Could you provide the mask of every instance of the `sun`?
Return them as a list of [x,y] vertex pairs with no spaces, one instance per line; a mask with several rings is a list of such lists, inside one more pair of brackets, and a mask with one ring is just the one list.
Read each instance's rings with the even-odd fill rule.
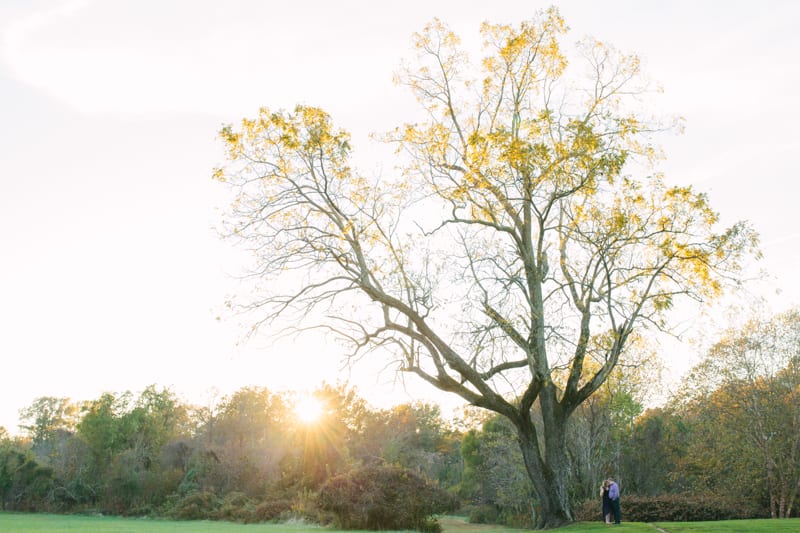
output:
[[323,407],[320,401],[312,396],[306,396],[299,401],[294,407],[295,414],[301,422],[308,424],[316,422],[321,416],[323,412]]

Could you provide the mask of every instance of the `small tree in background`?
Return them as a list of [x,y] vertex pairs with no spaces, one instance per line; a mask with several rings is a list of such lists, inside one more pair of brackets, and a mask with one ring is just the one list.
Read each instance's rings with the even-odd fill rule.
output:
[[509,420],[496,415],[487,418],[480,430],[471,430],[464,434],[462,441],[462,455],[464,463],[464,471],[460,488],[460,495],[473,506],[470,516],[470,521],[476,523],[497,522],[515,526],[530,526],[535,514],[533,507],[533,487],[525,471],[523,458],[517,440],[515,431]]

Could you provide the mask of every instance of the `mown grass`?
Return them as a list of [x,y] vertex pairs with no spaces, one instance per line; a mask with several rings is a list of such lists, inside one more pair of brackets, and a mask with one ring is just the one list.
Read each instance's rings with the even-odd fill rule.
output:
[[[198,521],[181,521],[93,516],[73,516],[0,512],[0,533],[57,533],[74,532],[97,533],[312,533],[344,533],[339,530],[301,523],[267,524],[252,524],[246,525],[224,522]],[[660,530],[669,533],[800,533],[800,519],[783,520],[746,520],[711,522],[645,524],[639,523],[624,523],[618,526],[608,526],[599,522],[593,523],[577,523],[558,530],[567,533],[586,533],[616,531],[628,533],[656,533]],[[469,524],[466,519],[455,517],[442,517],[440,521],[446,533],[530,533],[530,530],[517,530],[498,526]]]
[[[445,533],[531,533],[532,530],[528,530],[512,529],[507,527],[488,525],[469,524],[465,518],[455,517],[441,517],[439,520],[443,527]],[[625,523],[618,526],[608,526],[598,521],[597,523],[577,523],[554,531],[568,533],[585,533],[599,532],[622,531],[626,533],[659,533],[652,526],[644,524],[629,523]]]
[[207,521],[175,521],[155,519],[65,515],[10,513],[0,513],[0,533],[63,533],[67,532],[98,533],[233,533],[321,533],[331,531],[324,528],[305,524],[253,524],[245,525],[227,522]]
[[681,522],[661,523],[653,524],[668,533],[800,533],[800,518],[793,519],[779,519],[737,520],[713,522]]

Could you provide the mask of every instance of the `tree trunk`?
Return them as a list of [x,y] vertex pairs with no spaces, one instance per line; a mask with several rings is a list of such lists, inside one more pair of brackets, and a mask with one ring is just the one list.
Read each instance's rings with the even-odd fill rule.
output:
[[777,491],[772,461],[768,458],[766,467],[767,471],[767,486],[770,502],[770,518],[779,518],[778,512],[777,497],[776,495]]
[[543,455],[539,444],[536,430],[529,416],[517,426],[519,442],[528,474],[533,484],[541,505],[541,512],[537,514],[536,528],[543,529],[559,527],[573,520],[569,504],[567,489],[568,459],[566,451],[564,424],[560,424],[557,429],[549,433]]

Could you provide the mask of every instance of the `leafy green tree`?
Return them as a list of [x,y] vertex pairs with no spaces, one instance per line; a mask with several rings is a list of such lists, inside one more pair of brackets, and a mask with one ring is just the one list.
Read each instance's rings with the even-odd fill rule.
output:
[[[416,95],[426,119],[400,127],[388,137],[398,148],[404,170],[395,177],[370,179],[351,167],[349,134],[334,127],[328,114],[317,108],[299,105],[294,112],[261,110],[257,117],[220,131],[230,159],[213,174],[237,191],[226,224],[227,233],[253,251],[258,285],[244,305],[255,313],[256,324],[267,324],[279,318],[299,327],[319,325],[352,342],[356,356],[368,352],[392,357],[396,367],[473,404],[506,417],[515,428],[528,475],[542,505],[538,526],[556,526],[572,520],[568,490],[569,462],[566,440],[569,417],[601,386],[624,357],[627,343],[637,329],[668,328],[667,312],[682,295],[703,301],[715,297],[757,243],[745,223],[722,229],[705,196],[688,187],[671,186],[658,173],[641,172],[656,156],[650,134],[661,126],[647,120],[638,98],[647,91],[638,59],[591,40],[584,41],[569,69],[560,43],[567,26],[554,7],[517,26],[484,24],[481,29],[487,52],[476,75],[455,34],[436,20],[415,37],[419,58],[397,77]],[[535,428],[530,411],[537,400],[542,410],[542,428]],[[571,84],[576,63],[585,67],[580,89]]]
[[141,449],[151,461],[169,441],[188,435],[188,414],[186,406],[180,401],[173,391],[167,388],[157,389],[156,385],[150,385],[141,392],[132,409],[126,416],[130,419],[130,426],[136,429],[131,437],[133,441],[132,445]]
[[471,519],[477,522],[500,522],[516,526],[529,526],[535,514],[533,488],[525,471],[523,458],[517,442],[516,432],[512,424],[502,417],[496,415],[487,418],[480,431],[472,429],[463,436],[461,447],[464,464],[464,471],[461,486],[461,495],[473,504],[477,506]]
[[445,472],[453,458],[452,442],[448,440],[449,432],[442,417],[439,406],[420,402],[399,405],[381,412],[381,431],[370,433],[370,438],[377,441],[380,446],[380,456],[387,463],[400,465],[407,469],[416,470],[433,480],[443,481],[448,476]]
[[184,474],[183,470],[166,464],[163,460],[163,452],[168,443],[187,437],[187,409],[169,388],[159,389],[152,384],[142,391],[126,412],[122,413],[117,422],[127,433],[127,439],[123,448],[115,457],[111,471],[111,489],[118,506],[130,513],[147,513],[163,502],[167,495],[175,490]]
[[75,436],[76,426],[79,420],[79,406],[67,398],[44,396],[35,399],[31,405],[20,410],[20,428],[27,434],[31,444],[31,450],[40,466],[49,469],[53,490],[47,494],[46,501],[40,502],[56,510],[64,510],[85,499],[80,488],[79,476],[76,472],[76,461],[75,448],[76,440]]
[[695,437],[683,417],[676,414],[670,409],[654,408],[646,411],[636,419],[632,432],[623,444],[624,452],[620,466],[620,477],[625,480],[627,493],[645,496],[655,496],[670,493],[688,492],[690,486],[681,474],[688,448],[692,442],[701,442],[701,436]]
[[217,422],[217,440],[241,449],[251,446],[264,447],[269,441],[270,433],[275,433],[277,427],[286,422],[287,413],[283,398],[262,387],[243,387],[224,399],[221,404]]
[[0,506],[3,510],[34,511],[42,507],[45,497],[52,487],[53,481],[53,472],[51,468],[39,463],[31,451],[23,448],[10,441],[6,441],[0,445]]
[[187,437],[187,410],[171,390],[148,386],[135,398],[129,391],[121,394],[104,393],[98,399],[84,403],[82,418],[77,426],[77,437],[85,445],[86,451],[76,445],[72,446],[73,458],[84,461],[80,467],[66,463],[60,471],[70,471],[77,475],[72,482],[64,482],[62,490],[78,503],[89,497],[109,512],[149,512],[175,490],[184,474],[183,470],[163,462],[163,453],[167,445],[174,440]]
[[75,429],[79,414],[79,406],[75,404],[68,398],[61,398],[45,396],[36,398],[31,405],[20,410],[20,428],[24,430],[32,440],[34,446],[41,446],[54,439],[59,432],[72,433]]
[[128,424],[130,420],[123,418],[129,408],[132,398],[131,393],[117,394],[106,392],[97,399],[84,403],[82,418],[77,426],[78,435],[88,445],[95,457],[95,466],[101,467],[110,464],[115,454],[127,447],[132,433]]

